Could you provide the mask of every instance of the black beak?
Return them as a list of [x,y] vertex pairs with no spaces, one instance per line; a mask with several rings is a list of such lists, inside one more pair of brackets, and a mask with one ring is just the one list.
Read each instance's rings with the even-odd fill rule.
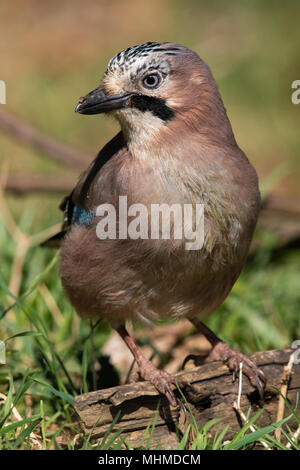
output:
[[110,96],[106,95],[104,91],[101,87],[99,87],[89,93],[85,97],[81,97],[74,111],[83,114],[96,114],[103,113],[114,110],[126,107],[128,104],[129,100],[135,93],[127,93],[118,95]]

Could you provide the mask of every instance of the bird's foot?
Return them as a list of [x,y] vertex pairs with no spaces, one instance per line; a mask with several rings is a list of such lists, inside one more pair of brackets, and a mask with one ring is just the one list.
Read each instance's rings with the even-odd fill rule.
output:
[[145,359],[139,368],[138,375],[134,374],[130,377],[131,381],[136,381],[137,377],[146,381],[149,381],[157,390],[160,394],[165,395],[171,405],[174,406],[181,405],[180,401],[175,395],[173,389],[172,391],[173,386],[177,384],[180,388],[190,387],[190,384],[178,378],[173,376],[167,372],[162,370],[157,369],[151,362]]
[[266,383],[266,379],[265,375],[261,369],[252,361],[244,354],[237,350],[231,349],[227,344],[222,341],[220,341],[214,345],[210,353],[204,358],[202,357],[201,363],[205,363],[217,361],[221,361],[227,365],[229,369],[233,373],[234,380],[238,375],[240,367],[240,363],[242,363],[242,371],[248,378],[253,387],[257,389],[262,400],[264,396],[264,387]]
[[177,399],[171,386],[177,385],[181,388],[188,387],[192,390],[192,386],[188,383],[178,378],[177,378],[162,370],[157,369],[150,361],[146,359],[137,346],[132,338],[127,331],[124,325],[120,325],[117,330],[131,351],[135,359],[138,369],[136,372],[136,365],[130,373],[128,378],[130,382],[135,382],[139,379],[149,381],[156,388],[158,392],[166,396],[170,404],[174,407],[178,405],[184,408],[183,403]]

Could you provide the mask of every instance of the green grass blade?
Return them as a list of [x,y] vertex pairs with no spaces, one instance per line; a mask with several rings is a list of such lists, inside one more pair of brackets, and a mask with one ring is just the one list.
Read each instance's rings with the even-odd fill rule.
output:
[[11,409],[13,405],[13,388],[14,384],[13,382],[13,378],[11,375],[10,379],[10,383],[9,388],[5,402],[1,415],[3,415],[3,417],[0,422],[0,429],[3,427],[7,419],[11,412]]
[[178,450],[185,450],[186,448],[187,442],[189,437],[189,433],[191,428],[191,423],[189,423],[180,443],[179,442]]
[[40,418],[40,415],[37,414],[30,417],[25,418],[19,421],[3,426],[1,430],[0,428],[0,435],[2,435],[18,428],[37,418]]
[[73,405],[74,401],[74,397],[68,393],[56,390],[56,389],[45,381],[35,378],[33,380],[41,385],[42,385],[48,389],[51,393],[60,398],[66,402],[71,405]]
[[222,444],[222,443],[229,428],[229,425],[226,425],[225,427],[217,437],[217,434],[215,434],[215,436],[214,441],[212,446],[213,450],[217,450],[221,448]]
[[14,338],[28,336],[39,336],[43,335],[43,333],[35,331],[25,331],[23,332],[17,333],[9,337],[4,340],[5,343]]
[[246,432],[255,421],[257,421],[257,420],[264,410],[262,407],[250,420],[249,420],[235,436],[230,443],[225,446],[224,449],[224,450],[228,450],[232,449],[237,442],[243,437]]
[[[104,450],[105,450],[105,444],[108,437],[112,431],[120,416],[121,412],[119,409],[116,415],[113,420],[108,429],[105,433],[102,439],[101,444],[99,449]],[[93,430],[92,430],[89,436],[88,440],[90,439],[91,435]],[[94,424],[97,425],[97,423]],[[93,428],[94,430],[94,427]]]
[[257,431],[250,433],[245,436],[241,437],[238,441],[235,442],[231,448],[231,449],[236,450],[243,448],[252,443],[258,440],[264,436],[272,432],[277,428],[286,422],[291,418],[291,415],[275,423],[265,427],[257,430]]
[[38,424],[40,423],[41,419],[40,417],[31,422],[28,426],[28,427],[23,430],[19,435],[15,442],[15,446],[16,448],[20,446],[25,440],[25,439],[29,437],[31,433]]
[[83,392],[86,393],[88,392],[87,375],[88,371],[89,359],[89,340],[86,340],[84,344],[83,350],[82,363],[82,374],[83,388]]

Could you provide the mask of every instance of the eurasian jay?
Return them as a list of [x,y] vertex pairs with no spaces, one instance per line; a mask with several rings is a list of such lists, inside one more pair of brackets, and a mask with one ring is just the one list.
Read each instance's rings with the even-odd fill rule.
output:
[[[158,370],[143,355],[125,328],[125,321],[150,321],[187,317],[213,346],[206,360],[223,360],[234,373],[243,361],[243,371],[262,396],[265,379],[263,372],[246,356],[228,346],[202,323],[202,319],[215,310],[226,298],[240,274],[246,259],[260,208],[260,196],[256,171],[237,144],[227,114],[211,71],[196,53],[179,44],[150,42],[123,50],[111,59],[100,86],[79,100],[75,111],[82,114],[108,113],[119,121],[121,130],[99,153],[87,170],[82,174],[74,190],[63,202],[61,206],[65,213],[64,230],[56,237],[61,239],[60,275],[66,294],[79,314],[92,319],[106,319],[118,332],[131,350],[138,366],[140,379],[148,380],[175,406],[177,402],[174,390],[175,378],[163,370]],[[203,230],[201,246],[196,249],[187,249],[188,236],[175,237],[175,210],[170,217],[170,237],[166,237],[160,226],[158,236],[152,237],[150,214],[153,205],[163,208],[190,206],[199,210],[203,207]],[[139,216],[148,214],[142,230],[136,223],[133,237],[129,236],[129,227],[140,209]],[[135,207],[120,221],[120,200],[126,200],[126,208]],[[108,213],[111,206],[116,211],[109,221]],[[106,237],[98,227],[102,219],[102,230],[106,223]],[[180,386],[187,385],[177,380]]]

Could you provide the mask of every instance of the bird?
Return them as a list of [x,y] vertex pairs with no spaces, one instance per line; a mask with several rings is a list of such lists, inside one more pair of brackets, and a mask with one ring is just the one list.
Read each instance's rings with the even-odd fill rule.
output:
[[[117,120],[121,129],[99,152],[96,158],[82,174],[71,194],[65,198],[60,207],[64,212],[64,220],[61,232],[48,241],[48,246],[59,241],[61,249],[60,260],[60,273],[62,284],[67,296],[79,315],[93,320],[106,319],[124,340],[132,354],[138,368],[138,380],[149,380],[160,394],[164,395],[172,406],[177,406],[175,386],[189,387],[187,383],[154,366],[143,354],[128,331],[126,322],[152,323],[159,321],[187,318],[209,341],[212,348],[205,361],[222,360],[234,374],[243,362],[243,372],[262,397],[266,380],[263,371],[244,354],[231,348],[203,323],[203,319],[217,309],[227,297],[238,278],[245,263],[257,221],[261,202],[257,172],[237,143],[215,80],[210,69],[197,53],[182,45],[172,42],[148,42],[122,50],[110,60],[100,84],[97,88],[80,98],[75,111],[85,115],[106,114]],[[170,208],[188,206],[203,211],[202,240],[198,249],[187,249],[188,236],[175,237],[175,214],[170,219],[170,237],[165,237],[161,226],[154,237],[150,237],[152,206]],[[115,217],[121,213],[120,201],[125,199],[128,207],[133,207],[126,220],[127,237],[123,232],[122,221]],[[143,232],[136,221],[134,236],[128,237],[129,227],[139,210],[142,215],[147,214]],[[99,223],[106,222],[106,234],[99,236]],[[109,232],[111,222],[115,222],[114,237]],[[115,207],[115,213],[108,217],[109,207]]]

